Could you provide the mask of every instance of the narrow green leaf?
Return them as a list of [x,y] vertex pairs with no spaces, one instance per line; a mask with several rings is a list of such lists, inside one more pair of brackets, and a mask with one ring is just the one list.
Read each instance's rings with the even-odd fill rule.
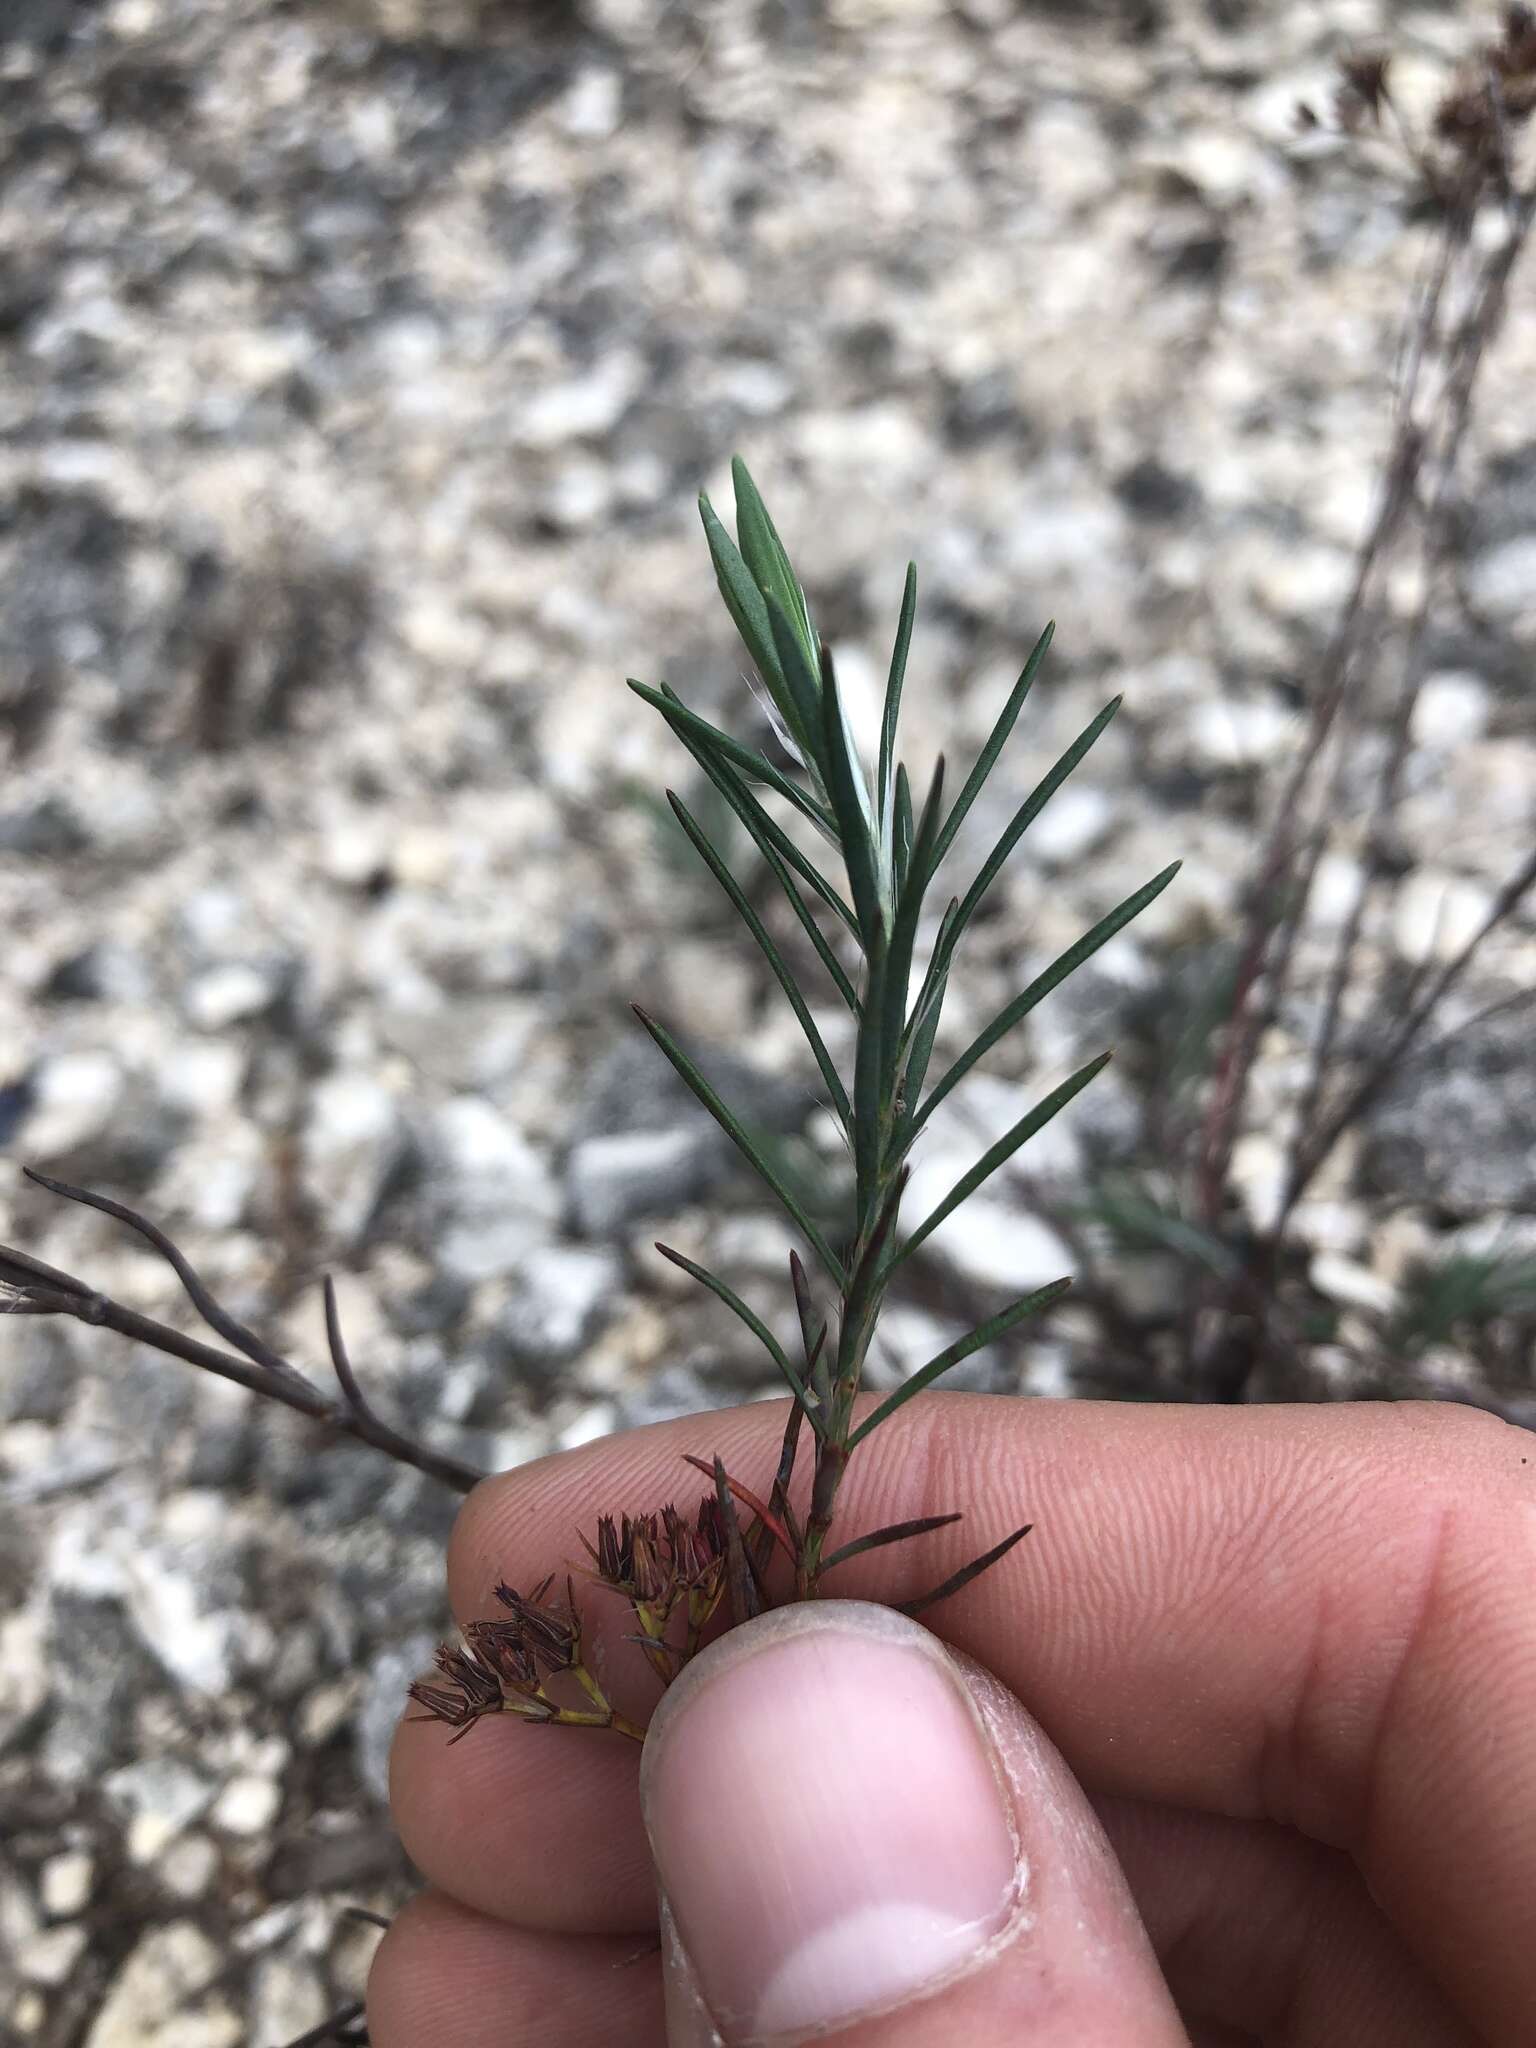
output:
[[[913,1106],[922,1090],[939,1026],[948,975],[946,968],[929,988],[927,984],[915,1014],[916,1022],[900,1085],[901,1096],[906,1106],[905,1121],[909,1126]],[[900,1149],[904,1153],[911,1139],[904,1134]]]
[[632,691],[664,715],[675,730],[682,727],[702,746],[724,757],[740,772],[785,797],[829,838],[836,833],[831,815],[813,796],[798,786],[755,749],[741,743],[691,710],[673,693],[665,692],[631,678],[628,683]]
[[810,738],[801,747],[824,781],[829,773],[822,722],[820,684],[817,669],[807,657],[797,629],[775,592],[765,593],[766,608],[785,696],[793,708],[792,730],[807,729]]
[[903,596],[885,693],[877,779],[877,807],[883,821],[888,817],[900,706],[916,608],[917,586],[915,564],[908,563]]
[[984,1055],[1050,993],[1112,937],[1148,906],[1171,881],[1182,863],[1175,862],[1119,904],[1062,954],[995,1018],[949,1068],[914,1115],[909,1137],[915,1135],[937,1106]]
[[913,1600],[897,1603],[898,1611],[912,1617],[961,1590],[997,1562],[1030,1533],[1033,1525],[1023,1525],[990,1550],[963,1567],[932,1591]]
[[949,942],[956,945],[1020,838],[1055,793],[1091,749],[1116,714],[1123,699],[1116,697],[1100,712],[1020,806],[964,897]]
[[894,1097],[904,1043],[911,964],[918,922],[930,874],[930,866],[940,824],[945,766],[943,755],[939,756],[916,834],[908,874],[897,905],[882,992],[882,1099]]
[[862,1006],[852,984],[796,885],[791,873],[744,804],[738,805],[735,792],[719,782],[721,791],[754,841],[850,1011],[857,1017]]
[[808,1214],[731,1110],[727,1107],[697,1067],[666,1030],[640,1008],[632,1005],[636,1015],[692,1092],[726,1132],[769,1187],[840,1288],[844,1279],[843,1268],[820,1229]]
[[947,1348],[900,1386],[851,1433],[847,1447],[849,1452],[900,1408],[954,1366],[983,1349],[1028,1318],[1055,1304],[1071,1287],[1071,1278],[1063,1278],[1017,1301]]
[[[694,742],[683,723],[669,718],[669,724],[700,766],[730,803],[766,856],[768,845],[833,910],[856,938],[860,937],[857,919],[840,894],[761,806],[729,764]],[[668,711],[682,706],[664,684],[661,693],[667,700]]]
[[[824,752],[828,774],[828,792],[837,822],[855,910],[867,955],[884,942],[885,928],[869,818],[868,792],[863,783],[863,772],[853,750],[830,655],[823,648],[821,664],[821,689]],[[781,644],[788,627],[775,607],[770,612]]]
[[806,1364],[805,1378],[827,1414],[831,1409],[831,1382],[827,1351],[829,1323],[817,1308],[803,1264],[796,1251],[790,1253],[791,1280],[799,1318]]
[[906,888],[915,829],[909,778],[904,765],[898,764],[896,769],[893,805],[892,840],[892,863],[895,894],[899,897]]
[[1105,1052],[1079,1069],[1010,1128],[955,1185],[918,1228],[903,1243],[886,1267],[887,1275],[914,1252],[935,1229],[1026,1142],[1057,1115],[1109,1062],[1112,1053]]
[[915,1038],[917,1032],[927,1020],[930,1005],[939,982],[945,978],[952,949],[950,934],[959,910],[959,899],[952,896],[942,916],[918,995],[904,1026],[904,1044]]
[[815,760],[814,733],[804,731],[794,701],[788,697],[763,595],[740,552],[704,493],[699,498],[700,513],[721,593],[745,647],[797,744],[810,760]]
[[[861,1229],[842,1305],[842,1330],[873,1330],[885,1284],[885,1269],[888,1247],[895,1233],[910,1171],[903,1167],[873,1192],[873,1221]],[[857,1391],[861,1367],[861,1350],[854,1345],[840,1359],[834,1385],[835,1411],[847,1420]]]
[[959,1511],[945,1514],[923,1517],[881,1528],[845,1545],[823,1558],[820,1569],[824,1572],[865,1552],[927,1533],[960,1521],[963,1517]]
[[945,824],[937,849],[935,866],[942,861],[972,805],[988,777],[1016,721],[1053,637],[1055,623],[1049,623],[1041,634]]
[[899,1119],[898,1128],[904,1131],[897,1157],[906,1151],[908,1142],[904,1127],[910,1124],[913,1108],[921,1094],[939,1025],[947,982],[950,951],[946,941],[959,907],[958,899],[952,898],[944,913],[917,998],[903,1029],[896,1090]]
[[804,592],[777,531],[745,463],[738,456],[731,462],[740,550],[763,596],[771,604],[776,600],[795,629],[806,661],[813,675],[817,658],[817,643]]
[[795,1300],[808,1372],[813,1371],[813,1361],[826,1339],[828,1328],[827,1320],[818,1310],[803,1263],[793,1249],[789,1254],[792,1289]]
[[705,495],[700,496],[700,510],[719,586],[732,617],[790,736],[813,773],[819,760],[819,722],[802,689],[797,692],[786,679],[769,620],[767,595]]
[[667,800],[682,827],[710,869],[758,945],[785,994],[801,1026],[845,1132],[852,1130],[852,1113],[846,1091],[821,1034],[814,1021],[792,973],[757,914],[708,837],[674,791],[666,791]]
[[854,1149],[856,1172],[856,1203],[860,1219],[867,1215],[879,1184],[882,1145],[883,1073],[882,1027],[884,1014],[884,987],[887,959],[883,937],[878,937],[869,958],[855,1050],[854,1095]]
[[789,1385],[795,1398],[818,1435],[824,1434],[824,1424],[814,1399],[773,1334],[742,1299],[721,1279],[673,1248],[657,1241],[655,1248],[660,1255],[708,1289],[734,1313],[761,1343]]

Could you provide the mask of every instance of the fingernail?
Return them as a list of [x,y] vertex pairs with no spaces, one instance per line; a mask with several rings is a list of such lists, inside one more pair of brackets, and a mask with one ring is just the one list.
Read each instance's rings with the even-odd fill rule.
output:
[[863,1603],[820,1602],[774,1612],[737,1630],[673,1683],[655,1719],[642,1760],[641,1797],[662,1889],[700,1992],[725,2040],[733,2045],[820,2027],[899,2004],[962,1971],[1011,1920],[1017,1900],[1019,1854],[1001,1769],[974,1703],[937,1641],[903,1616]]

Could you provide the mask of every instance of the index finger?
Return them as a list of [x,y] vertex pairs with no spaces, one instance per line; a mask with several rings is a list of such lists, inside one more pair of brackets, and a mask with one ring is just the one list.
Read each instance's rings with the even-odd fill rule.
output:
[[[1497,2041],[1523,2039],[1536,1999],[1536,1475],[1530,1437],[1482,1415],[1419,1404],[1225,1410],[1061,1404],[937,1395],[904,1411],[853,1464],[840,1501],[839,1540],[888,1522],[963,1508],[957,1528],[856,1559],[826,1589],[857,1598],[907,1599],[1028,1518],[1036,1531],[1005,1560],[929,1617],[940,1634],[989,1667],[1026,1701],[1089,1790],[1286,1823],[1352,1854],[1376,1897],[1462,2006]],[[537,1924],[644,1925],[651,1882],[627,1758],[604,1737],[495,1723],[449,1750],[437,1728],[408,1728],[398,1750],[397,1808],[410,1851],[437,1881],[475,1905]],[[449,1588],[461,1618],[482,1612],[497,1577],[521,1584],[559,1567],[598,1513],[651,1509],[695,1490],[681,1454],[721,1452],[729,1468],[754,1487],[772,1470],[784,1409],[777,1403],[638,1431],[486,1482],[466,1503],[451,1546]],[[565,1872],[551,1897],[541,1871],[506,1854],[508,1833],[558,1841]]]

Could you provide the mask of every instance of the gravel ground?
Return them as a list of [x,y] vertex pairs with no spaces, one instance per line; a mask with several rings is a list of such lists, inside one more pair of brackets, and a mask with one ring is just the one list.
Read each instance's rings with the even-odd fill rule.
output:
[[[663,678],[738,730],[756,722],[692,506],[745,453],[798,557],[858,715],[870,717],[909,555],[925,593],[908,692],[912,757],[974,753],[1041,623],[1060,621],[1052,661],[963,858],[1114,691],[1127,708],[1020,858],[950,1009],[956,1050],[1046,957],[1177,854],[1180,882],[937,1120],[922,1173],[936,1179],[1102,1041],[1095,1033],[1232,926],[1264,792],[1295,754],[1303,700],[1370,505],[1396,328],[1426,244],[1370,155],[1295,135],[1294,102],[1325,97],[1340,43],[1390,21],[1423,66],[1467,35],[1461,9],[1170,0],[1030,7],[1007,0],[590,0],[571,6],[466,0],[12,0],[0,27],[0,693],[9,769],[0,788],[0,1141],[12,1159],[111,1190],[165,1222],[232,1307],[301,1359],[322,1357],[318,1275],[336,1273],[352,1351],[380,1407],[482,1464],[507,1464],[635,1422],[773,1391],[735,1326],[649,1250],[657,1233],[723,1267],[779,1322],[784,1236],[631,1021],[633,997],[688,1035],[796,1157],[828,1145],[794,1022],[653,802],[688,766],[623,677]],[[384,1760],[402,1689],[441,1630],[446,1491],[185,1367],[69,1325],[0,1325],[0,2028],[50,2048],[276,2048],[358,1987],[374,1935],[337,1909],[391,1910],[410,1887],[383,1808]],[[1461,563],[1467,603],[1435,625],[1380,967],[1445,956],[1492,901],[1536,811],[1536,450],[1528,417],[1536,334],[1525,297],[1490,369]],[[1309,1205],[1317,1284],[1363,1316],[1425,1242],[1533,1244],[1536,1156],[1526,1023],[1506,1014],[1402,1089]],[[1072,1265],[1056,1233],[1008,1192],[936,1240],[875,1369],[892,1386],[978,1309]],[[152,1314],[180,1316],[174,1280],[120,1229],[29,1190],[6,1168],[7,1236]],[[1109,1080],[1041,1160],[1061,1183],[1138,1142],[1135,1089]],[[988,1360],[972,1383],[1067,1395],[1087,1384],[1068,1332]],[[1512,919],[1481,959],[1469,1006],[1536,981],[1536,925]],[[1278,1156],[1261,1097],[1238,1179],[1259,1206]],[[1325,900],[1348,900],[1348,846],[1327,867]],[[1346,776],[1347,810],[1380,752]]]

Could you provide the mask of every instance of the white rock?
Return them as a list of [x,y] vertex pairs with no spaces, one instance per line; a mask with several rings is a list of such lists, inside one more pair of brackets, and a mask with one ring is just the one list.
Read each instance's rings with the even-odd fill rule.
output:
[[[1022,1294],[1072,1272],[1072,1254],[1056,1233],[1036,1218],[1009,1204],[1002,1196],[983,1191],[972,1196],[925,1241],[924,1250],[976,1285]],[[934,1150],[916,1160],[903,1214],[917,1221],[935,1208],[976,1158],[974,1147],[964,1151]]]
[[356,1760],[361,1777],[382,1805],[388,1801],[388,1759],[399,1723],[404,1689],[431,1667],[436,1646],[433,1636],[423,1631],[376,1651],[363,1677],[363,1694],[353,1725]]
[[1369,1232],[1369,1217],[1364,1205],[1354,1201],[1338,1199],[1308,1199],[1298,1203],[1292,1213],[1292,1227],[1295,1237],[1318,1253],[1336,1253],[1349,1256],[1358,1252],[1365,1243]]
[[370,819],[345,819],[332,826],[321,845],[320,863],[325,873],[346,887],[357,888],[386,864],[390,843],[389,835],[379,823]]
[[49,1928],[38,1933],[20,1950],[19,1959],[23,1974],[34,1982],[57,1986],[65,1982],[80,1959],[89,1938],[87,1929],[83,1925],[75,1924]]
[[603,358],[587,373],[544,388],[513,409],[509,427],[515,442],[529,449],[552,448],[576,439],[598,439],[614,427],[645,382],[645,366],[637,354],[617,350]]
[[273,1779],[253,1774],[240,1774],[229,1781],[219,1796],[212,1810],[211,1818],[215,1824],[233,1834],[249,1837],[263,1834],[271,1825],[280,1809],[282,1798],[281,1786]]
[[210,1118],[225,1115],[235,1106],[246,1067],[246,1058],[241,1046],[232,1042],[179,1042],[157,1069],[157,1087],[162,1100],[171,1108],[197,1116]]
[[40,1878],[40,1891],[45,1911],[54,1918],[70,1918],[81,1912],[89,1900],[94,1874],[94,1859],[84,1851],[67,1851],[50,1858],[43,1866]]
[[507,1216],[480,1215],[452,1224],[442,1231],[436,1246],[437,1261],[443,1272],[472,1285],[506,1276],[520,1267],[535,1249],[547,1242],[550,1226],[515,1213]]
[[701,1140],[697,1130],[686,1128],[607,1134],[587,1138],[573,1148],[567,1163],[567,1182],[578,1228],[591,1237],[611,1236],[638,1216],[665,1212],[690,1200],[698,1187]]
[[299,1741],[306,1746],[315,1747],[323,1745],[345,1724],[356,1702],[358,1685],[350,1677],[320,1686],[306,1696],[299,1708],[296,1726]]
[[513,1281],[507,1307],[497,1323],[513,1355],[543,1361],[571,1359],[592,1336],[614,1302],[623,1281],[623,1264],[614,1252],[593,1246],[549,1245],[527,1261]]
[[1486,887],[1441,869],[1424,867],[1405,877],[1397,892],[1392,913],[1392,940],[1401,958],[1415,964],[1449,960],[1459,953],[1480,929],[1492,908],[1492,896]]
[[662,1010],[672,1027],[720,1044],[739,1045],[749,1033],[759,978],[752,960],[737,946],[686,938],[668,947],[664,970],[665,995]]
[[1069,1351],[1065,1346],[1049,1343],[1033,1346],[1025,1362],[1021,1379],[1021,1390],[1028,1396],[1045,1399],[1071,1399],[1075,1392]]
[[24,1607],[0,1619],[0,1727],[15,1728],[42,1705],[50,1690],[43,1623],[36,1609]]
[[609,1436],[619,1427],[620,1417],[616,1404],[606,1401],[599,1401],[586,1406],[560,1430],[557,1439],[557,1448],[563,1451],[575,1449]]
[[1107,792],[1088,786],[1069,785],[1055,794],[1029,829],[1026,846],[1030,855],[1053,867],[1067,866],[1084,857],[1105,839],[1114,822],[1117,807]]
[[[896,1303],[883,1313],[867,1361],[865,1384],[878,1391],[888,1391],[903,1383],[966,1332],[960,1325],[935,1316],[911,1304]],[[963,1362],[942,1380],[944,1386],[953,1390],[985,1383],[993,1368],[994,1354],[988,1349]]]
[[1317,1290],[1336,1303],[1377,1315],[1389,1314],[1397,1301],[1396,1291],[1388,1281],[1368,1267],[1338,1254],[1326,1253],[1314,1257],[1310,1262],[1309,1277]]
[[0,1943],[8,1956],[24,1952],[39,1934],[39,1919],[32,1896],[19,1880],[0,1872]]
[[219,1860],[218,1849],[208,1836],[194,1832],[170,1842],[156,1861],[156,1874],[160,1882],[177,1897],[190,1900],[202,1899],[213,1879]]
[[431,1135],[437,1168],[447,1178],[452,1205],[459,1210],[499,1210],[506,1204],[552,1219],[559,1208],[554,1182],[542,1157],[513,1124],[481,1096],[461,1095],[442,1105],[433,1118]]
[[325,1076],[311,1092],[302,1140],[307,1190],[326,1217],[328,1227],[344,1240],[357,1235],[373,1213],[386,1183],[403,1156],[409,1138],[399,1106],[391,1092],[369,1074],[345,1069]]
[[541,1154],[488,1102],[477,1096],[459,1096],[439,1108],[430,1132],[438,1203],[447,1222],[437,1245],[439,1262],[448,1270],[472,1282],[513,1271],[552,1236],[560,1205],[558,1188]]
[[1195,760],[1213,768],[1247,767],[1271,760],[1293,745],[1299,729],[1295,716],[1278,704],[1264,699],[1235,700],[1225,698],[1197,703],[1184,725],[1187,748]]
[[1177,153],[1177,167],[1217,206],[1232,206],[1256,186],[1262,189],[1273,182],[1268,156],[1237,128],[1222,126],[1192,132]]
[[326,2016],[325,1992],[313,1968],[293,1956],[276,1953],[261,1957],[253,1966],[247,2010],[247,2038],[254,2048],[288,2042],[308,2034]]
[[204,1612],[199,1608],[200,1589],[186,1571],[153,1546],[132,1562],[126,1604],[141,1637],[173,1677],[188,1691],[212,1697],[227,1690],[231,1680],[233,1649],[242,1632],[242,1617],[233,1611]]
[[36,1103],[26,1129],[27,1155],[40,1159],[51,1159],[92,1141],[108,1128],[123,1098],[126,1077],[118,1060],[108,1051],[85,1050],[55,1054],[44,1062],[36,1078]]
[[1447,751],[1474,743],[1483,737],[1489,721],[1492,700],[1487,684],[1477,674],[1461,671],[1441,671],[1424,679],[1412,713],[1411,734],[1417,746]]
[[1362,864],[1354,857],[1337,851],[1327,851],[1318,860],[1308,907],[1309,916],[1315,925],[1331,930],[1339,929],[1353,912],[1363,876]]
[[603,523],[611,512],[615,487],[613,474],[609,465],[593,455],[578,450],[562,461],[540,497],[540,509],[545,519],[558,529],[570,532],[586,531]]
[[190,983],[183,998],[188,1020],[198,1029],[214,1032],[263,1013],[274,1002],[280,985],[274,969],[249,962],[229,962],[205,970]]
[[217,1948],[194,1922],[182,1919],[156,1929],[142,1939],[116,1975],[86,2037],[86,2048],[235,2048],[241,2037],[240,2021],[224,2004],[201,2000],[219,1973],[222,1959]]
[[1472,562],[1466,579],[1473,608],[1506,623],[1518,623],[1536,614],[1536,534],[1522,534],[1482,553]]
[[755,359],[739,359],[721,364],[711,381],[716,393],[741,411],[754,417],[767,417],[783,410],[794,394],[794,382],[777,364]]
[[[915,1156],[925,1191],[933,1189],[942,1173],[949,1177],[942,1192],[1028,1114],[1050,1090],[1046,1084],[1019,1084],[976,1070],[959,1083],[929,1119]],[[1023,1170],[1042,1178],[1067,1178],[1081,1167],[1081,1150],[1074,1128],[1086,1097],[1068,1106],[1029,1139],[1014,1156]],[[924,1208],[917,1193],[910,1190],[902,1212],[910,1220],[920,1220]]]
[[[787,1280],[788,1254],[792,1240],[786,1224],[777,1214],[743,1213],[723,1217],[714,1230],[712,1255],[705,1257],[701,1251],[688,1254],[720,1272],[757,1273]],[[685,1288],[677,1290],[680,1294],[691,1291],[697,1284],[668,1264],[665,1270],[685,1280]]]
[[577,141],[600,141],[612,136],[618,128],[622,104],[622,80],[616,71],[606,67],[588,66],[579,71],[565,94],[558,111],[560,125],[568,136]]
[[1092,108],[1057,99],[1041,105],[1029,123],[1026,140],[1031,184],[1049,195],[1053,208],[1069,209],[1103,198],[1112,186],[1116,175],[1116,160],[1102,126]]
[[1268,1132],[1249,1132],[1239,1139],[1233,1149],[1230,1173],[1232,1184],[1242,1199],[1248,1219],[1260,1230],[1271,1227],[1278,1217],[1289,1170],[1284,1148]]
[[130,1817],[128,1844],[131,1860],[141,1864],[154,1860],[165,1846],[208,1806],[215,1788],[189,1766],[170,1758],[153,1758],[124,1767],[106,1776],[104,1787],[109,1796],[128,1810]]

